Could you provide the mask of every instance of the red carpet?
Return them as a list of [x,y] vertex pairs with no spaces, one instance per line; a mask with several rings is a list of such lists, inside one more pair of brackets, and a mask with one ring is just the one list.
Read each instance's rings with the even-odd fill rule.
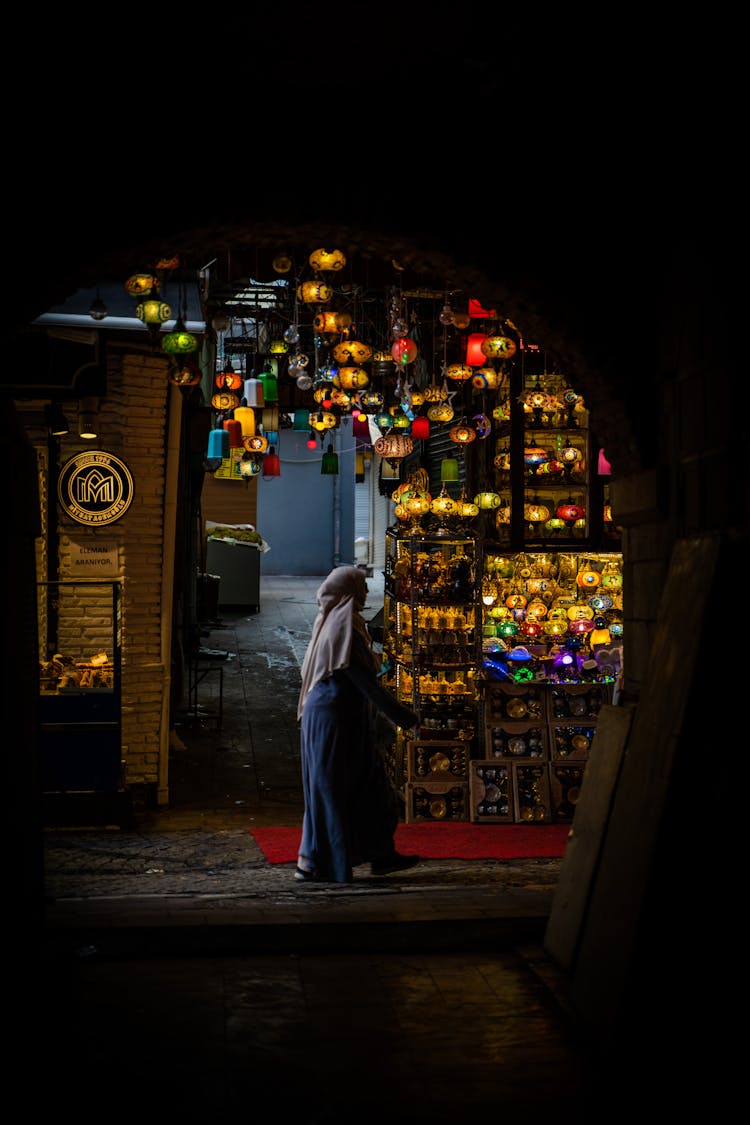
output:
[[[395,840],[397,849],[404,854],[417,854],[426,859],[488,859],[555,858],[564,856],[570,825],[491,825],[458,823],[454,824],[400,824],[397,828]],[[249,830],[270,864],[295,863],[301,834],[301,826],[256,828]]]

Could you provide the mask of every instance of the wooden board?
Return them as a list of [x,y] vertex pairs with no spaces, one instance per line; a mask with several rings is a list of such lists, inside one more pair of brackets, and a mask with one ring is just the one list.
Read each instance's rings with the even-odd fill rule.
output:
[[604,1036],[616,1026],[623,1006],[639,924],[677,750],[681,737],[689,741],[690,733],[683,730],[683,721],[694,678],[719,552],[719,540],[715,537],[697,537],[676,542],[660,604],[647,672],[633,720],[580,939],[571,984],[571,1000],[584,1022]]
[[605,705],[600,710],[579,799],[576,805],[569,838],[562,864],[543,943],[547,953],[568,973],[572,968],[600,856],[602,844],[633,713],[632,709]]

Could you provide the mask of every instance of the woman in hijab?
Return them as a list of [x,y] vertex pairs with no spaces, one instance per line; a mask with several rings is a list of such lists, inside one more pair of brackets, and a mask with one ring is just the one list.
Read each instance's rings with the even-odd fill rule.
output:
[[380,712],[393,724],[409,731],[420,723],[417,715],[394,698],[378,681],[380,668],[363,615],[367,591],[365,572],[356,566],[335,567],[315,594],[319,609],[303,664],[297,717],[301,720],[301,757],[304,811],[296,879],[351,883],[353,867],[369,861],[373,875],[383,875],[412,868],[420,857],[400,855],[395,849],[394,836],[398,820],[396,797],[375,738],[375,719]]

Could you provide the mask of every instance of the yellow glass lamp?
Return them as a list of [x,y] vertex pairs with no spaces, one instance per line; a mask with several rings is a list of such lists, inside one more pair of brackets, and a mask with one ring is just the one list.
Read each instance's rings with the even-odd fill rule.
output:
[[337,375],[334,378],[334,383],[345,390],[357,390],[366,387],[369,382],[369,377],[365,369],[360,366],[352,365],[344,365],[339,368]]
[[172,314],[170,306],[163,302],[153,290],[151,295],[143,299],[136,307],[136,316],[149,327],[154,326],[159,326],[171,318]]
[[496,583],[492,580],[485,577],[482,582],[481,595],[483,604],[488,607],[492,606],[498,598],[498,592]]
[[480,511],[493,511],[499,507],[502,502],[500,495],[491,490],[487,489],[475,494],[474,501]]
[[306,304],[324,304],[331,300],[334,291],[324,282],[317,279],[304,281],[297,287],[297,298]]
[[517,350],[517,346],[513,340],[499,333],[492,333],[479,345],[484,356],[490,359],[498,359],[503,360],[512,358],[515,354]]
[[198,349],[198,338],[187,331],[182,317],[178,317],[173,330],[165,335],[162,341],[162,348],[165,353],[175,356],[190,355]]
[[492,411],[492,417],[495,422],[505,422],[510,420],[511,414],[510,402],[508,399],[500,400]]
[[157,288],[158,282],[155,276],[147,272],[132,274],[126,281],[124,285],[125,289],[129,296],[136,298],[141,298],[152,293]]
[[471,379],[474,373],[472,367],[467,364],[456,363],[448,366],[445,371],[446,377],[457,382],[462,383]]
[[430,509],[433,514],[442,520],[453,517],[457,514],[457,505],[455,500],[447,493],[445,483],[443,485],[441,493],[431,501]]
[[428,407],[427,412],[427,416],[430,421],[441,423],[446,423],[452,421],[454,417],[454,410],[448,401],[444,402],[432,402]]
[[460,519],[468,519],[475,518],[479,513],[479,509],[477,505],[468,499],[463,490],[457,502],[457,510]]
[[382,393],[373,389],[369,389],[364,392],[360,398],[360,402],[363,409],[366,413],[376,413],[382,408],[384,400]]
[[333,348],[333,357],[340,364],[350,364],[359,365],[371,359],[373,350],[370,346],[362,341],[355,339],[348,339],[342,341]]
[[315,430],[319,433],[332,429],[337,425],[337,419],[336,415],[329,411],[321,410],[310,414],[309,420],[311,428]]
[[535,501],[524,506],[524,517],[529,523],[537,525],[545,522],[549,519],[551,514],[549,508],[545,505],[537,501]]
[[448,393],[443,387],[435,383],[431,383],[423,388],[424,401],[430,403],[439,403],[447,399]]
[[311,267],[316,270],[325,272],[329,271],[333,272],[337,272],[344,268],[347,260],[345,255],[340,249],[335,249],[329,250],[325,248],[316,248],[309,256],[308,260]]

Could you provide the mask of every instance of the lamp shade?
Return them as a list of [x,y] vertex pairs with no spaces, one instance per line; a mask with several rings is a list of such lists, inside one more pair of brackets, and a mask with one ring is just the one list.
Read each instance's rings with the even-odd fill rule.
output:
[[454,458],[444,458],[441,462],[441,482],[457,482],[459,478],[459,467],[458,460]]
[[251,378],[244,381],[244,397],[249,407],[264,407],[264,389],[263,384],[258,378]]
[[221,460],[229,457],[229,452],[230,448],[228,431],[224,427],[210,431],[208,441],[207,457],[211,460]]
[[310,412],[308,408],[294,410],[293,425],[293,431],[306,432],[309,430],[309,420]]
[[274,446],[271,446],[263,461],[263,465],[262,472],[264,477],[280,477],[280,459]]
[[323,455],[321,465],[321,474],[328,475],[337,475],[339,470],[339,460],[338,455],[334,452],[332,442],[328,447],[327,451]]
[[240,423],[243,438],[253,436],[255,432],[255,414],[253,409],[246,405],[238,407],[234,410],[234,419]]
[[278,383],[276,378],[271,371],[261,373],[260,378],[263,388],[264,404],[273,403],[278,402]]
[[466,363],[472,366],[481,367],[485,365],[487,358],[481,349],[482,342],[487,338],[487,334],[483,333],[471,333],[468,338],[466,356]]
[[429,420],[426,416],[418,415],[411,421],[411,436],[416,439],[427,439],[430,435],[430,425]]
[[229,448],[235,448],[242,447],[243,441],[242,427],[240,422],[235,419],[230,419],[223,422],[223,429],[227,431],[229,440]]

